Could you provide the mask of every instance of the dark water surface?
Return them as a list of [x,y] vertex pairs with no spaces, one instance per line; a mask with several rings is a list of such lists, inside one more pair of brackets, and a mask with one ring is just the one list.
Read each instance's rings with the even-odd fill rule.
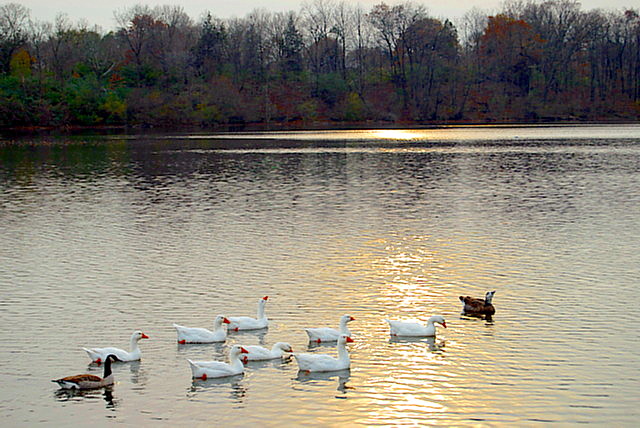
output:
[[[581,127],[468,128],[226,135],[119,136],[0,141],[0,411],[7,426],[145,424],[164,426],[299,426],[305,424],[331,426],[530,426],[539,424],[637,426],[640,385],[638,290],[640,267],[640,126],[585,126]],[[287,340],[297,352],[309,350],[303,327],[334,326],[345,312],[354,316],[351,371],[319,375],[299,374],[294,360],[248,364],[245,375],[222,380],[192,381],[186,359],[224,359],[231,344],[270,344]],[[101,374],[101,368],[91,367],[82,346],[126,347],[135,328],[152,337],[142,343],[142,362],[115,365],[116,385],[110,390],[71,394],[59,392],[50,379],[83,372]],[[222,345],[177,345],[172,323],[210,328],[215,315],[254,315],[258,298],[269,294],[267,313],[272,323],[268,331],[234,334]],[[390,340],[384,318],[425,320],[436,313],[445,316],[448,326],[434,339]],[[460,317],[459,294],[479,296],[496,289],[494,322]],[[335,354],[334,347],[320,346],[310,350]]]

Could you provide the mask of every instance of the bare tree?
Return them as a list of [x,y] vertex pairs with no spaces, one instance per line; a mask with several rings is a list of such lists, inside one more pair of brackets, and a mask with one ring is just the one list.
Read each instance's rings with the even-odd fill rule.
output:
[[356,83],[357,91],[362,99],[365,85],[366,61],[367,50],[372,44],[372,33],[370,24],[362,7],[356,6],[351,12],[349,22],[347,26],[347,33],[352,43],[348,46],[349,50],[352,54],[353,62],[352,66],[356,71],[357,78]]
[[138,85],[142,84],[145,77],[145,65],[149,64],[153,56],[154,42],[154,37],[157,32],[157,28],[165,25],[159,20],[158,12],[148,6],[139,4],[113,13],[118,26],[117,34],[120,40],[122,40],[127,48],[128,54],[133,60],[135,66],[136,76],[135,80]]
[[427,17],[426,9],[421,5],[416,5],[412,3],[406,3],[390,7],[384,3],[375,6],[368,16],[373,26],[378,32],[380,39],[387,51],[388,57],[394,77],[402,89],[403,97],[403,102],[405,109],[409,107],[409,95],[407,89],[407,56],[405,39],[406,39],[408,29],[418,21]]
[[17,3],[8,3],[0,7],[0,71],[4,72],[8,72],[10,68],[10,62],[13,55],[18,49],[25,45],[28,39],[28,30],[30,18],[30,10],[24,6]]
[[181,6],[170,6],[166,5],[157,8],[156,12],[158,16],[158,20],[164,24],[158,27],[154,37],[157,48],[153,53],[156,57],[165,73],[176,73],[182,75],[185,80],[188,68],[189,54],[190,49],[195,45],[196,35],[196,30],[190,17],[186,14]]
[[42,79],[47,68],[46,58],[45,56],[46,44],[52,32],[52,26],[50,23],[39,21],[30,21],[29,26],[29,42],[32,48],[32,54],[35,60],[34,67],[40,83],[42,85]]

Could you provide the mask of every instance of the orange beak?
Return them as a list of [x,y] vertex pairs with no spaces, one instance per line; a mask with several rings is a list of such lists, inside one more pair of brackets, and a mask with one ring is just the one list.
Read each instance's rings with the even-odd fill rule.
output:
[[353,343],[354,341],[351,337],[347,337],[346,340],[347,343]]
[[350,318],[350,322],[351,321],[355,320],[355,318],[351,316]]
[[241,353],[248,353],[246,354],[250,353],[243,347],[239,348],[241,349]]
[[229,323],[231,323],[226,317],[223,319],[223,323],[231,324]]
[[146,334],[142,333],[141,339],[149,339],[149,338]]
[[443,321],[442,324],[444,328],[447,328],[446,324],[447,323]]
[[264,296],[266,297],[263,297],[263,300],[267,301],[268,300],[268,296]]

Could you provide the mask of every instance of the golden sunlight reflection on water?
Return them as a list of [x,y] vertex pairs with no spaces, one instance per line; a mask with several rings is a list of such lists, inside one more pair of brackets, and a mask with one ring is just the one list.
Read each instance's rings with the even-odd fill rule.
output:
[[241,132],[176,136],[171,138],[182,139],[253,139],[317,141],[420,141],[424,142],[465,141],[506,141],[559,139],[590,140],[624,138],[634,138],[638,134],[640,126],[636,124],[609,125],[595,124],[582,126],[562,125],[504,125],[495,125],[443,126],[430,128],[404,129],[324,130],[282,132],[278,131],[252,132]]
[[404,140],[409,140],[417,138],[424,138],[428,133],[424,131],[387,129],[382,130],[374,130],[364,133],[364,137],[376,139]]

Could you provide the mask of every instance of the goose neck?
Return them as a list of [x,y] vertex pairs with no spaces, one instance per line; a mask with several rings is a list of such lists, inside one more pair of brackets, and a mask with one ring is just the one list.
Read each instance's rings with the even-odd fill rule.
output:
[[340,322],[340,334],[345,334],[350,337],[351,333],[348,327],[348,320],[344,319],[343,318]]
[[435,325],[433,324],[438,323],[442,324],[444,321],[444,320],[441,316],[437,316],[437,315],[429,318],[428,323],[430,325]]
[[349,356],[347,348],[346,343],[342,342],[339,342],[337,346],[338,354],[338,359],[341,361],[347,361],[349,360]]
[[273,345],[271,351],[272,355],[275,356],[281,357],[283,354],[283,352],[281,348],[279,343],[277,343]]
[[131,352],[134,352],[139,350],[138,340],[139,340],[136,336],[132,336],[131,340],[130,341],[130,346]]
[[230,358],[230,363],[231,367],[235,370],[243,370],[244,365],[243,364],[239,357],[241,356],[238,352],[237,354],[231,355]]
[[264,319],[266,318],[265,311],[265,301],[263,300],[262,299],[259,303],[257,311],[257,319]]
[[107,379],[108,377],[112,375],[111,363],[111,359],[110,358],[106,358],[104,364],[104,366],[103,379]]

